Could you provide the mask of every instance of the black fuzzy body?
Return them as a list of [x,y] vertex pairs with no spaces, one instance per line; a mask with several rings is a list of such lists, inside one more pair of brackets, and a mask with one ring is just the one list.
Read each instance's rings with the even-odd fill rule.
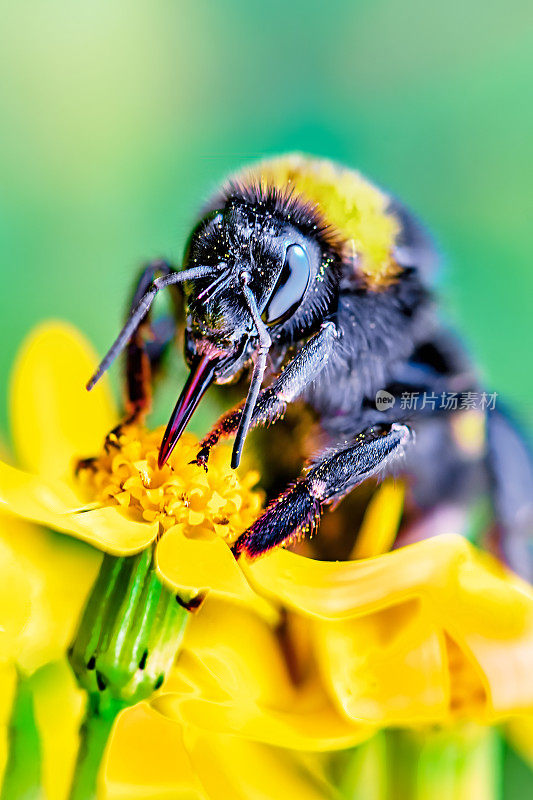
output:
[[[300,428],[291,404],[302,401],[320,431],[310,439],[323,449],[310,469],[298,477],[286,455],[307,450],[297,438],[281,440],[271,428],[260,439],[266,465],[265,486],[279,495],[234,548],[253,557],[316,527],[323,505],[334,503],[364,482],[358,492],[365,497],[367,483],[393,470],[408,484],[405,525],[417,524],[446,506],[462,510],[491,494],[499,550],[512,554],[512,567],[525,574],[529,567],[528,549],[533,527],[533,470],[528,452],[517,436],[514,450],[504,445],[515,436],[500,411],[436,404],[414,408],[402,403],[404,395],[461,396],[482,391],[475,371],[459,341],[443,326],[431,287],[435,253],[427,234],[412,215],[392,197],[382,213],[395,219],[397,234],[388,254],[390,268],[377,281],[363,267],[355,244],[352,252],[343,232],[332,224],[320,202],[311,202],[294,187],[264,184],[250,179],[230,182],[212,198],[188,240],[183,267],[201,278],[184,279],[185,313],[185,358],[194,371],[209,358],[215,384],[237,382],[258,361],[259,339],[268,355],[265,387],[252,407],[251,428],[279,421],[288,409],[292,433]],[[310,275],[306,287],[288,313],[265,329],[265,312],[280,286],[289,250],[296,247],[304,251]],[[225,414],[201,444],[198,462],[207,465],[210,448],[220,439],[238,433],[242,406]],[[483,431],[474,447],[460,431],[465,418]],[[386,392],[394,401],[385,409],[376,402],[377,392]],[[436,525],[425,535],[440,532]],[[295,164],[310,164],[296,157]]]

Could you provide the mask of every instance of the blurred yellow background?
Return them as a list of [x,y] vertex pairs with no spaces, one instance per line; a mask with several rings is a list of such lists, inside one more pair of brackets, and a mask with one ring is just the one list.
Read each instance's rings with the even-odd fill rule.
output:
[[[533,13],[531,1],[449,0],[446,4],[415,0],[331,0],[327,3],[182,0],[113,0],[4,3],[0,33],[2,135],[0,149],[1,376],[0,429],[7,435],[5,382],[18,344],[36,322],[54,315],[77,323],[102,354],[118,330],[134,274],[144,259],[164,254],[178,264],[191,222],[208,193],[227,172],[260,155],[296,149],[327,156],[357,167],[405,201],[430,227],[443,255],[443,268],[437,281],[445,314],[464,334],[490,388],[504,396],[526,422],[533,422],[533,380],[531,369],[533,170]],[[163,420],[179,389],[180,354],[166,386]],[[511,781],[518,787],[525,773],[516,761]]]

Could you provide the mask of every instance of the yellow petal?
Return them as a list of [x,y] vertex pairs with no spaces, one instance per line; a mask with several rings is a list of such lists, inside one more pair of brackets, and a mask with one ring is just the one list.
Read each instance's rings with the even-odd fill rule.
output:
[[133,521],[122,515],[113,507],[80,509],[80,500],[66,483],[50,480],[23,472],[0,462],[0,509],[71,535],[107,552],[118,555],[128,555],[140,551],[153,541],[158,531],[157,522],[151,524]]
[[208,800],[192,765],[183,741],[183,734],[181,726],[159,715],[144,702],[121,712],[115,721],[102,762],[99,778],[99,800],[182,800]]
[[388,477],[376,491],[370,502],[358,532],[356,541],[351,555],[351,559],[361,559],[379,555],[390,550],[396,537],[401,519],[405,489],[403,482]]
[[304,614],[325,619],[340,619],[371,612],[428,591],[455,584],[458,563],[469,557],[469,544],[461,536],[443,535],[372,558],[342,562],[316,561],[282,549],[276,550],[254,561],[243,561],[243,569],[251,585],[266,595],[271,596]]
[[104,800],[232,800],[279,800],[293,797],[299,800],[333,800],[337,795],[320,776],[308,769],[300,755],[248,742],[239,737],[207,734],[190,727],[171,722],[142,703],[121,713],[115,723],[102,763],[99,784],[99,799]]
[[533,660],[533,592],[530,586],[512,574],[505,572],[495,559],[469,546],[469,558],[458,564],[455,586],[451,585],[445,589],[436,588],[433,598],[443,625],[472,664],[486,694],[485,722],[494,722],[525,710],[533,711],[533,681],[531,677]]
[[12,658],[24,672],[30,673],[48,661],[59,659],[68,646],[87,596],[99,568],[101,557],[97,551],[49,531],[44,530],[15,518],[2,515],[0,519],[0,649],[4,658]]
[[[311,617],[336,622],[317,627],[322,665],[345,712],[360,718],[362,702],[371,721],[377,719],[381,703],[383,715],[394,713],[399,725],[405,718],[400,706],[401,697],[393,697],[394,686],[387,687],[387,673],[400,676],[413,691],[417,687],[426,696],[427,714],[438,716],[444,690],[448,698],[449,713],[469,713],[482,722],[493,722],[533,707],[533,682],[530,677],[533,660],[533,592],[521,580],[503,571],[500,564],[456,535],[436,537],[369,560],[333,564],[311,561],[282,550],[245,567],[251,583],[268,595],[275,595],[290,606]],[[405,635],[412,635],[412,650],[402,651],[402,639],[396,640],[394,617],[410,606],[413,614]],[[423,714],[421,694],[417,694],[418,712]],[[454,647],[456,667],[451,664]],[[369,658],[366,669],[360,660]],[[438,692],[439,673],[442,684]]]
[[191,728],[185,728],[185,738],[193,765],[206,790],[210,800],[285,800],[291,798],[299,800],[334,800],[340,796],[316,771],[311,771],[300,754],[247,741],[240,737],[206,734]]
[[316,645],[324,678],[328,682],[347,716],[356,721],[365,720],[380,726],[429,724],[447,718],[449,700],[446,651],[443,640],[425,606],[421,601],[415,599],[354,619],[332,621],[316,621]]
[[78,734],[85,706],[85,693],[77,687],[74,676],[67,662],[63,660],[48,664],[39,670],[31,679],[35,716],[40,738],[42,765],[42,783],[48,800],[65,800],[71,783],[78,748]]
[[247,604],[271,619],[276,618],[274,608],[266,601],[252,590],[227,544],[216,535],[206,540],[186,537],[180,526],[175,526],[167,531],[158,543],[156,551],[156,569],[161,580],[175,592],[184,597],[203,595],[210,592],[215,596]]
[[11,389],[11,409],[12,431],[19,463],[30,471],[52,477],[67,478],[71,472],[74,459],[91,455],[99,450],[106,435],[117,422],[116,413],[105,377],[89,394],[85,386],[97,363],[96,356],[83,337],[72,326],[58,322],[50,322],[42,325],[31,334],[24,344],[16,362]]
[[316,672],[311,670],[305,681],[296,688],[289,676],[278,639],[272,628],[255,615],[235,605],[208,599],[198,614],[190,621],[182,650],[175,669],[165,684],[164,691],[152,699],[152,706],[165,715],[196,727],[237,735],[283,747],[310,750],[334,749],[357,743],[371,735],[375,729],[370,725],[351,724],[334,709],[320,684]]
[[9,737],[8,730],[17,682],[17,678],[16,669],[13,662],[5,662],[0,665],[0,787],[2,786],[9,750]]

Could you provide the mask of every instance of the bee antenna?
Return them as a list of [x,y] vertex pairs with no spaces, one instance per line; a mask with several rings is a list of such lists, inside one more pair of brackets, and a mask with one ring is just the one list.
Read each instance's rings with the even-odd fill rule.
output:
[[87,390],[90,391],[110,366],[115,359],[127,344],[148,312],[158,292],[167,286],[189,280],[195,280],[212,274],[215,268],[211,266],[199,266],[179,272],[173,272],[169,274],[155,279],[149,288],[132,311],[129,318],[116,339],[95,372],[86,385]]
[[259,347],[250,385],[241,417],[232,453],[231,468],[236,469],[239,465],[244,444],[258,397],[266,367],[267,356],[271,345],[271,338],[266,327],[261,318],[257,305],[256,298],[248,286],[251,277],[248,272],[243,272],[240,276],[242,283],[242,291],[259,337]]

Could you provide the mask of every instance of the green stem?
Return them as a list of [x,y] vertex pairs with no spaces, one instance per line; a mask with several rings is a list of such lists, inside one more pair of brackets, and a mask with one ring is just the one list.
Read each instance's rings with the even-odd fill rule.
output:
[[358,746],[347,750],[337,752],[332,755],[330,768],[332,781],[339,791],[341,797],[347,800],[388,800],[387,740],[387,733],[383,731],[375,734],[372,738]]
[[388,733],[389,774],[391,779],[389,796],[390,800],[469,800],[497,800],[500,795],[500,784],[501,750],[499,737],[496,730],[467,723],[447,729],[431,729],[416,731],[392,731]]
[[69,800],[96,800],[98,788],[98,775],[102,758],[113,723],[117,714],[126,706],[122,703],[115,702],[107,708],[105,715],[99,715],[91,702],[88,711],[80,731],[80,747],[74,771]]
[[401,729],[382,731],[360,746],[334,755],[331,760],[331,777],[344,800],[451,800],[497,800],[501,795],[501,744],[497,730],[469,724],[459,724],[448,729],[428,728],[413,731]]
[[0,800],[43,800],[43,791],[41,785],[41,753],[39,736],[34,713],[32,689],[28,681],[20,678],[18,684],[9,727],[9,752],[0,796]]

